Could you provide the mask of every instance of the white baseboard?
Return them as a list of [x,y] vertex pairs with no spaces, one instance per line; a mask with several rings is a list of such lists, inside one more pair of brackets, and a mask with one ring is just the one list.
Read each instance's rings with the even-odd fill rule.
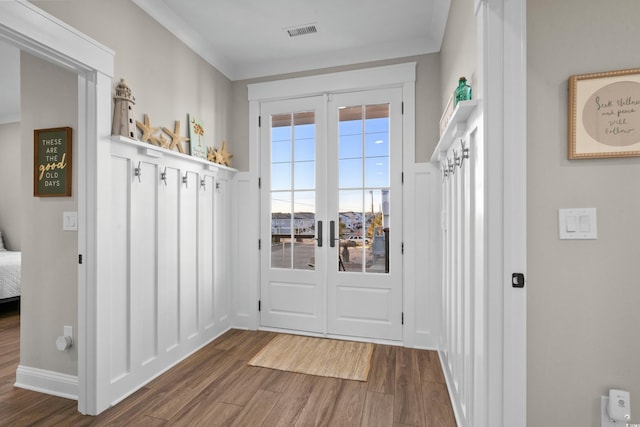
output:
[[78,377],[62,373],[19,365],[16,372],[16,382],[13,386],[17,387],[47,394],[74,400],[78,400]]
[[460,398],[452,386],[454,384],[452,375],[448,367],[446,359],[445,354],[442,350],[438,350],[438,354],[442,370],[445,377],[445,382],[447,387],[450,400],[454,414],[457,426],[464,426],[467,424],[463,424],[462,413],[460,406]]

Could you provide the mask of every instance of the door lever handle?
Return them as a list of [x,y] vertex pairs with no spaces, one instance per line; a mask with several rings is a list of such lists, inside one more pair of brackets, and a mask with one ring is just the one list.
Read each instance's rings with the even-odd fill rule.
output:
[[318,242],[318,247],[322,247],[323,245],[323,241],[322,243],[323,237],[323,225],[322,221],[318,221],[318,238],[314,239]]
[[331,220],[333,221],[330,221],[330,247],[335,247],[335,242],[340,239],[337,239],[335,236],[335,221]]

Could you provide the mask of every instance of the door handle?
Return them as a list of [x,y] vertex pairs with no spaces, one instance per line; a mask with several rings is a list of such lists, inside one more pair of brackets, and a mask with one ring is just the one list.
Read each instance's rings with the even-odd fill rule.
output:
[[318,221],[318,238],[314,239],[318,241],[318,247],[322,247],[323,245],[323,241],[322,243],[323,237],[323,225],[322,221]]
[[340,239],[336,239],[335,236],[335,221],[331,220],[333,221],[330,221],[330,247],[335,247],[335,242]]

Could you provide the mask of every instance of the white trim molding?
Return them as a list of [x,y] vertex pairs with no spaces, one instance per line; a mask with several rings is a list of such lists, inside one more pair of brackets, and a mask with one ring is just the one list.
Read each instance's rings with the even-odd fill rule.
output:
[[[416,174],[426,174],[428,182],[434,174],[432,168],[415,167],[415,96],[416,62],[398,64],[252,84],[248,84],[249,116],[249,172],[239,180],[239,184],[248,188],[246,193],[240,192],[239,204],[250,212],[256,212],[255,217],[245,219],[243,237],[238,239],[238,252],[245,254],[246,266],[251,265],[252,270],[239,273],[239,296],[246,298],[245,302],[236,301],[236,322],[241,326],[256,330],[259,325],[257,306],[260,279],[258,250],[259,228],[258,184],[260,176],[259,116],[261,103],[287,99],[334,94],[385,88],[401,88],[403,93],[403,160],[405,203],[415,192]],[[410,214],[404,212],[403,239],[405,243],[405,254],[412,253],[411,257],[405,255],[403,263],[404,290],[403,307],[405,322],[402,342],[406,347],[435,348],[440,332],[438,316],[417,316],[416,295],[432,295],[435,284],[430,282],[431,278],[420,279],[420,285],[425,289],[417,289],[415,268],[418,264],[424,266],[425,257],[430,255],[428,248],[419,248],[415,236],[409,236],[415,226],[411,221],[416,221],[418,216],[414,211]],[[402,209],[415,209],[415,204],[407,203]],[[247,316],[241,309],[247,307]],[[435,259],[429,259],[430,266]],[[251,283],[245,280],[256,281]]]
[[388,87],[397,87],[408,82],[415,82],[416,62],[407,63],[333,73],[252,84],[248,85],[248,101],[271,101],[275,100],[319,95],[325,93],[337,93]]
[[16,372],[16,381],[14,385],[16,387],[65,398],[74,400],[78,400],[78,377],[71,375],[61,373],[47,370],[19,365]]
[[[108,385],[100,367],[108,363],[102,343],[108,340],[108,308],[102,303],[108,276],[109,258],[100,258],[102,242],[95,233],[98,213],[99,193],[102,199],[108,198],[109,191],[100,186],[104,181],[98,179],[99,157],[105,157],[105,147],[108,148],[111,123],[111,86],[114,69],[114,51],[110,49],[25,0],[0,1],[0,39],[27,52],[78,74],[78,138],[83,141],[77,154],[78,174],[78,251],[86,261],[78,267],[78,373],[74,392],[78,401],[78,409],[81,413],[95,415],[107,408],[109,403],[99,388]],[[38,390],[46,393],[47,386]],[[32,374],[29,378],[38,378]]]

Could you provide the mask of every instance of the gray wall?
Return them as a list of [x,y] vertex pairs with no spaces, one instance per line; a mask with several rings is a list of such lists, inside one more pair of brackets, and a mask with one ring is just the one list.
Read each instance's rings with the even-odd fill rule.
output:
[[236,81],[232,82],[233,116],[232,122],[234,139],[238,142],[235,146],[235,167],[242,171],[249,171],[249,123],[248,116],[249,112],[247,84],[315,75],[409,62],[416,62],[416,145],[415,150],[416,162],[424,162],[428,161],[439,139],[438,131],[439,101],[440,92],[438,83],[440,74],[440,53],[432,54],[408,57],[385,61],[379,61],[361,64],[274,76],[258,79]]
[[476,80],[477,58],[477,27],[473,7],[473,1],[465,0],[452,0],[442,45],[441,49],[440,112],[440,116],[457,85],[459,77],[466,76],[468,83],[472,86],[474,98],[479,95],[478,84]]
[[17,178],[21,176],[20,159],[21,146],[20,125],[19,121],[14,123],[0,124],[0,229],[7,249],[17,251],[21,250],[21,227],[22,219],[20,206],[21,196],[21,187]]
[[[639,67],[636,45],[640,35],[637,22],[640,15],[640,1],[620,0],[612,3],[595,0],[528,0],[527,14],[528,38],[528,118],[528,187],[528,426],[559,426],[563,425],[600,426],[598,398],[610,388],[619,387],[631,391],[633,422],[640,422],[640,338],[640,265],[638,261],[640,234],[637,224],[640,213],[640,158],[631,158],[571,161],[567,159],[567,81],[570,75]],[[558,208],[595,207],[598,211],[598,240],[568,241],[558,239]]]
[[173,130],[175,120],[181,120],[181,134],[188,137],[187,113],[203,119],[205,128],[204,143],[219,148],[223,140],[227,141],[229,151],[234,152],[236,142],[230,132],[230,100],[231,82],[129,0],[85,0],[81,1],[34,1],[36,5],[115,51],[114,89],[121,78],[125,78],[136,99],[135,117],[142,122],[145,113],[149,115],[152,126],[164,126]]
[[73,375],[77,374],[77,352],[75,346],[65,353],[57,351],[55,345],[56,337],[63,334],[63,325],[72,325],[77,332],[77,232],[62,231],[62,212],[67,211],[77,211],[77,163],[72,161],[73,173],[72,197],[49,197],[39,198],[33,196],[33,130],[68,126],[73,129],[73,152],[77,152],[77,75],[23,52],[21,58],[21,145],[22,281],[20,365],[39,368]]

